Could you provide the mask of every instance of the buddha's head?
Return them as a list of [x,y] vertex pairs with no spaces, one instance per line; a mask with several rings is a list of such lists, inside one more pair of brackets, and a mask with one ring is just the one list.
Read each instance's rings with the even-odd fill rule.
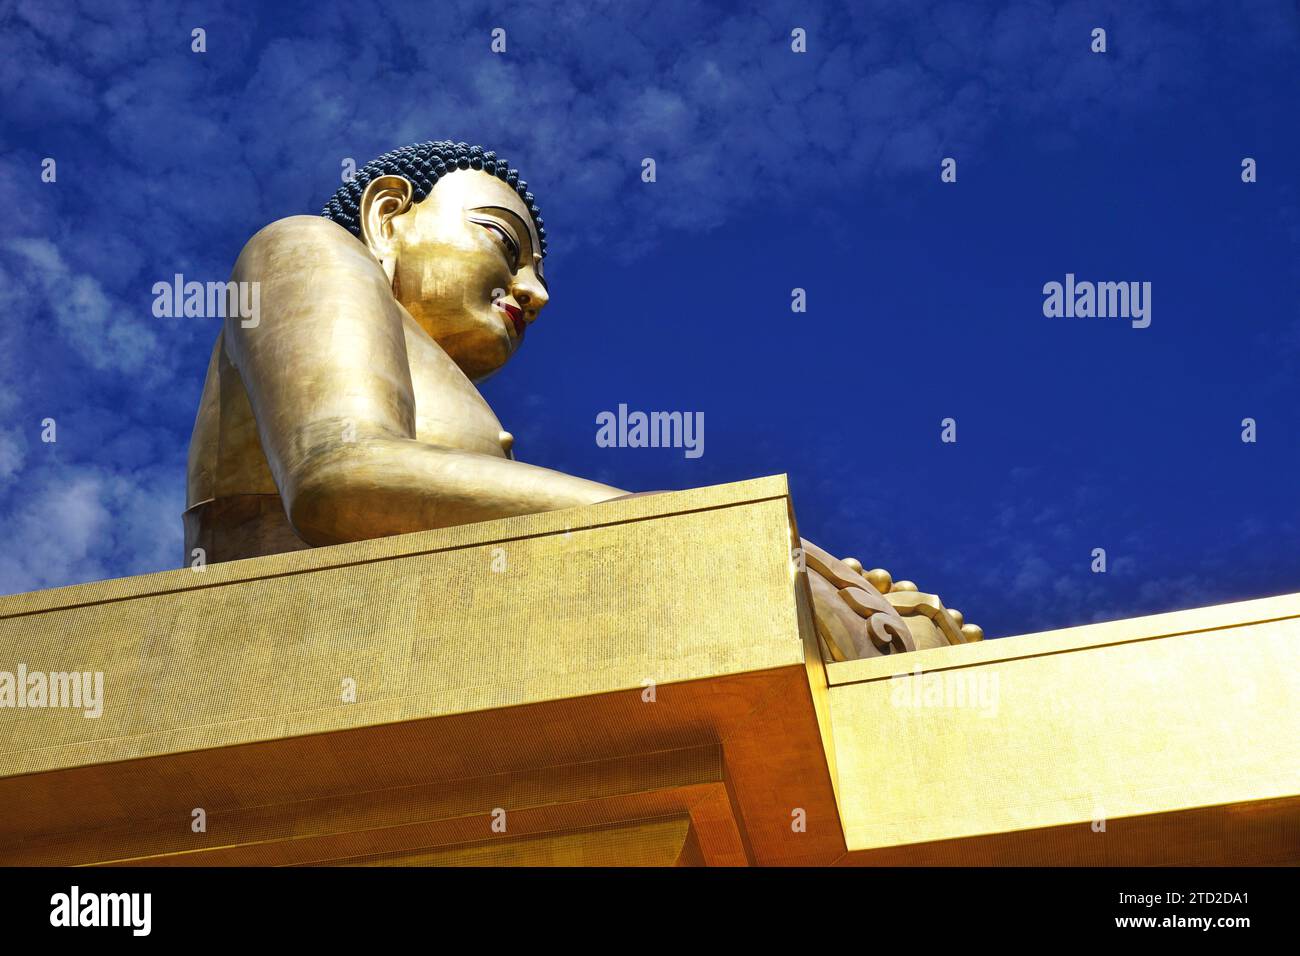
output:
[[520,346],[526,330],[549,300],[541,265],[547,248],[543,223],[527,183],[492,152],[462,143],[430,142],[392,151],[366,164],[336,192],[322,213],[364,242],[388,274],[396,298],[472,380],[482,380],[501,368]]

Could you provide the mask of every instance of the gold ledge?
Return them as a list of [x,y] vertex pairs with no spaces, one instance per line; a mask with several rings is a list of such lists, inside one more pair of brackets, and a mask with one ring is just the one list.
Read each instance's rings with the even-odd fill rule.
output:
[[[0,747],[0,776],[108,760],[117,760],[597,694],[804,663],[788,544],[790,525],[784,478],[777,477],[213,566],[201,574],[185,569],[10,598],[0,623],[0,660],[24,662],[29,671],[103,671],[108,710],[101,719],[73,719],[65,712],[0,710],[0,728],[13,727],[11,743]],[[342,702],[345,680],[357,682],[356,702]]]
[[[906,657],[831,664],[827,669],[842,813],[850,861],[894,863],[907,857],[935,862],[1204,862],[1215,845],[1220,863],[1264,863],[1300,859],[1297,815],[1300,805],[1300,669],[1300,594],[925,651]],[[889,746],[883,749],[851,731],[868,720]],[[1128,839],[1147,841],[1139,846],[1120,846]]]
[[[30,670],[104,672],[105,710],[98,720],[55,709],[0,710],[0,861],[18,863],[265,864],[383,860],[586,859],[580,848],[651,846],[644,859],[726,864],[829,864],[845,853],[829,764],[824,674],[790,555],[794,530],[783,476],[330,548],[19,596],[0,603],[0,660],[24,661]],[[690,831],[638,823],[687,815]],[[205,810],[207,831],[188,830],[194,808]],[[494,809],[508,811],[509,831],[492,830]],[[343,683],[355,681],[356,703],[342,699]],[[808,815],[807,827],[791,827],[795,812]]]
[[[201,865],[600,863],[613,860],[662,865],[949,863],[1265,863],[1300,860],[1300,594],[824,666],[802,582],[793,571],[790,548],[798,538],[782,476],[374,541],[0,599],[0,669],[104,671],[106,708],[99,720],[57,709],[0,709],[0,864]],[[925,699],[925,681],[967,682],[975,696],[963,702]],[[356,681],[357,703],[339,698],[343,679]],[[190,831],[193,809],[206,811],[207,830]],[[505,833],[492,829],[496,810],[509,814]],[[997,700],[980,699],[979,686],[995,686]]]
[[730,507],[770,499],[788,499],[788,481],[784,474],[725,484],[605,502],[596,505],[532,514],[333,546],[208,565],[202,572],[187,568],[11,595],[0,596],[0,619],[119,600],[351,566],[483,545],[506,543],[532,537],[600,528],[705,510]]
[[888,656],[827,664],[827,679],[831,686],[886,679],[910,673],[919,666],[928,672],[1036,657],[1135,642],[1180,636],[1266,623],[1279,625],[1300,618],[1300,593],[1265,598],[1071,627],[983,641],[978,643],[927,649],[915,655]]

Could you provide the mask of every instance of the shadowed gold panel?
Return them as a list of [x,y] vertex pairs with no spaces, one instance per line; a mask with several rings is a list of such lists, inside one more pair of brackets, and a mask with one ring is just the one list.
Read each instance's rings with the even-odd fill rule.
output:
[[505,840],[444,849],[415,849],[393,854],[338,861],[337,865],[377,867],[414,866],[701,866],[702,860],[692,843],[690,816],[683,815],[659,820],[652,820],[591,830]]

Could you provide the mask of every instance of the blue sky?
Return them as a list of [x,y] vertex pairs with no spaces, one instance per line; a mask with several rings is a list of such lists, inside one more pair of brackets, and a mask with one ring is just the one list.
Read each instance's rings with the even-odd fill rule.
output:
[[[1296,478],[1300,454],[1300,24],[1294,3],[812,3],[580,3],[245,4],[0,2],[0,514],[0,593],[172,568],[180,562],[185,452],[216,322],[152,316],[152,285],[174,275],[224,280],[246,238],[277,217],[317,211],[339,183],[341,164],[426,138],[464,140],[500,150],[532,184],[550,233],[552,302],[512,364],[483,388],[526,460],[637,490],[682,488],[788,472],[803,535],[936,592],[993,636],[1300,590]],[[1043,317],[1043,285],[1070,272],[1085,280],[1152,282],[1152,323]],[[595,416],[622,403],[633,409],[705,412],[705,452],[597,447]],[[957,419],[957,443],[939,442],[942,418]],[[1241,158],[1257,159],[1258,183],[1241,182]],[[957,183],[939,181],[942,158],[958,160]],[[1093,27],[1107,29],[1107,53],[1089,51]],[[791,313],[792,288],[807,289],[808,312]],[[506,54],[489,51],[492,28],[507,30]],[[807,54],[790,51],[792,28],[807,30]],[[1258,442],[1241,442],[1242,418],[1258,421]],[[207,53],[190,52],[193,28],[207,30]],[[57,183],[40,182],[43,158],[57,160]],[[656,159],[657,182],[640,182],[642,158]],[[44,418],[57,420],[57,443],[39,440]],[[1108,573],[1090,571],[1096,547],[1107,549]]]

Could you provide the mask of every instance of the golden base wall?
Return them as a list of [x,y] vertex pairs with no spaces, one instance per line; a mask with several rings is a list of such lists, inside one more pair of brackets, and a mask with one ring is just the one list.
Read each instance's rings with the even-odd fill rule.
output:
[[1278,863],[1300,861],[1300,680],[1297,595],[828,666],[822,663],[791,550],[797,539],[785,479],[778,477],[309,551],[0,598],[0,671],[104,673],[103,716],[62,708],[0,708],[0,864],[676,865]]

